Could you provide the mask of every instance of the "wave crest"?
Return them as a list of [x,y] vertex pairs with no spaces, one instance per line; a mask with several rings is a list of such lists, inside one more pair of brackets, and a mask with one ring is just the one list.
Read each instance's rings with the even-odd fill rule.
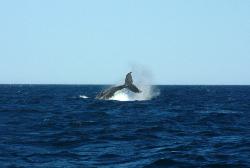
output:
[[79,98],[81,98],[85,99],[90,98],[84,95],[79,95]]

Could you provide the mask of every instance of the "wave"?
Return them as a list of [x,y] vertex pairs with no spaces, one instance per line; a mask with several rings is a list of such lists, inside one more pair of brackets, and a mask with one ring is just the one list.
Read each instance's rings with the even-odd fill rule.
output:
[[183,162],[178,161],[170,159],[171,158],[162,158],[160,159],[159,159],[143,167],[144,168],[153,168],[158,167],[156,168],[171,167],[193,167],[193,165],[189,163]]
[[79,95],[79,98],[81,98],[85,99],[90,98],[84,95]]

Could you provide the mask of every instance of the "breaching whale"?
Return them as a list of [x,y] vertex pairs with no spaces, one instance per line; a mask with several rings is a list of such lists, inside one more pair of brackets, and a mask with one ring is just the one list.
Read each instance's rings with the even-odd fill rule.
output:
[[130,74],[133,72],[129,72],[126,76],[125,80],[125,84],[118,86],[112,87],[99,93],[96,97],[98,99],[108,99],[112,97],[116,92],[125,88],[135,93],[139,93],[142,91],[138,89],[133,83],[132,75]]

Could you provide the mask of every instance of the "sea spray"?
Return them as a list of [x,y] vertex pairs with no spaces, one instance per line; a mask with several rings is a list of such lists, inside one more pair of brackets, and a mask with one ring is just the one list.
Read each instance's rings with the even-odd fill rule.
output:
[[157,97],[160,93],[157,89],[153,88],[155,87],[151,85],[139,85],[141,84],[137,85],[140,90],[142,90],[142,92],[140,93],[134,93],[129,91],[125,89],[121,90],[116,92],[113,97],[110,98],[110,100],[125,101],[141,101],[150,100],[155,97]]

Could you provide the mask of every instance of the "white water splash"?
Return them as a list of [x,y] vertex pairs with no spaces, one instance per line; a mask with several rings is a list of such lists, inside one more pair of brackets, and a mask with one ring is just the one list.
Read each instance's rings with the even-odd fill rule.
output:
[[85,99],[90,98],[84,95],[80,95],[79,97]]
[[126,93],[125,94],[123,90],[119,90],[121,91],[117,91],[114,96],[109,99],[110,100],[125,101],[131,101],[128,95]]
[[109,99],[109,100],[126,101],[141,101],[150,100],[155,97],[156,97],[160,94],[153,86],[149,85],[145,86],[140,85],[136,85],[143,91],[140,93],[134,93],[129,91],[125,89],[121,90],[116,92],[114,96]]

